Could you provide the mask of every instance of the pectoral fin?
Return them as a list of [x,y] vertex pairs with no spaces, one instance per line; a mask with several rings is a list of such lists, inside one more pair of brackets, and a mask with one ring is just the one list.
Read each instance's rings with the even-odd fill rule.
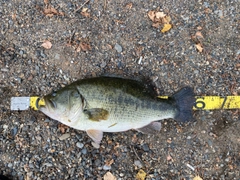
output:
[[95,148],[99,148],[100,147],[99,143],[100,145],[103,136],[103,132],[98,130],[90,129],[86,131],[89,137],[93,140],[92,144]]
[[160,131],[161,127],[161,123],[159,122],[153,122],[149,124],[148,125],[141,128],[136,129],[136,130],[145,134],[154,134]]
[[107,110],[100,108],[95,108],[91,109],[88,109],[83,112],[86,113],[89,117],[90,120],[94,121],[107,120],[109,116],[109,112]]

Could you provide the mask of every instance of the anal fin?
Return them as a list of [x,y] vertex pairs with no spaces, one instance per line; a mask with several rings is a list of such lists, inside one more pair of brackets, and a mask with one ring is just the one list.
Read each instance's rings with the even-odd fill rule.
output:
[[101,141],[103,137],[103,132],[98,130],[92,129],[90,129],[86,131],[89,137],[93,140],[92,144],[95,148],[99,148],[100,146]]
[[161,123],[159,122],[151,122],[151,123],[146,126],[145,126],[141,128],[136,129],[136,130],[145,134],[155,134],[161,130]]

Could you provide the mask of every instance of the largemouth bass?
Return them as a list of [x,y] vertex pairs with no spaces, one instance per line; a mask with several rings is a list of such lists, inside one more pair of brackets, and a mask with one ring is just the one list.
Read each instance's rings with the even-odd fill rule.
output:
[[96,77],[98,78],[83,79],[75,82],[57,91],[43,97],[45,105],[39,107],[39,110],[51,118],[56,120],[66,125],[76,129],[86,131],[88,135],[93,141],[93,145],[98,148],[103,136],[103,132],[117,132],[126,131],[132,129],[145,133],[154,133],[161,130],[161,123],[157,121],[164,119],[172,118],[180,122],[186,122],[192,120],[192,110],[195,100],[192,88],[186,87],[174,94],[171,98],[165,99],[157,98],[156,93],[151,88],[136,80],[110,77]]

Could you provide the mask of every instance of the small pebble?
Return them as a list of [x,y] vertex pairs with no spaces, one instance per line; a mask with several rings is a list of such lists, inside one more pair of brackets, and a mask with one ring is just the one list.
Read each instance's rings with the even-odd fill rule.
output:
[[111,166],[105,165],[103,167],[104,170],[110,170],[111,168]]
[[58,138],[61,140],[64,140],[70,137],[70,133],[65,133],[67,134],[64,134]]
[[3,127],[3,129],[7,129],[8,127],[9,126],[4,124]]
[[116,43],[114,48],[115,48],[118,53],[121,53],[122,51],[122,46],[121,46],[117,43]]
[[77,147],[82,149],[84,145],[85,144],[79,142],[77,143],[76,144]]
[[13,164],[12,166],[12,163],[9,163],[8,166],[10,168],[12,168]]
[[81,150],[82,154],[86,155],[87,154],[87,150],[88,149],[84,148]]
[[142,147],[145,152],[148,152],[150,150],[148,145],[146,144],[145,143]]
[[138,168],[142,168],[143,167],[142,163],[138,160],[134,160],[134,166],[135,164]]

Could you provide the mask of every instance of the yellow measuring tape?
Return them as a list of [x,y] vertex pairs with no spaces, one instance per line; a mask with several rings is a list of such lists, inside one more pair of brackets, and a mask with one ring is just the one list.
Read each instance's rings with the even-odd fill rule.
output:
[[[217,96],[195,96],[196,101],[195,102],[193,109],[194,110],[206,110],[223,109],[240,109],[240,96],[223,96],[225,97]],[[166,99],[169,97],[167,96],[157,96],[160,98]]]
[[46,105],[45,104],[44,100],[37,96],[32,96],[34,97],[30,97],[30,107],[34,109],[34,110],[38,110],[38,107],[42,105]]
[[223,109],[240,109],[240,96],[223,96],[225,97],[217,96],[197,96],[196,99],[195,105],[193,109],[196,110],[201,109],[206,110]]
[[[240,96],[223,96],[225,97],[217,96],[195,96],[196,101],[195,102],[193,109],[194,110],[206,110],[223,109],[240,109]],[[38,107],[45,104],[44,100],[40,98],[37,96],[32,96],[34,97],[30,97],[30,107],[34,109],[34,110],[38,110]],[[167,96],[158,96],[159,98],[166,99],[169,97]]]

